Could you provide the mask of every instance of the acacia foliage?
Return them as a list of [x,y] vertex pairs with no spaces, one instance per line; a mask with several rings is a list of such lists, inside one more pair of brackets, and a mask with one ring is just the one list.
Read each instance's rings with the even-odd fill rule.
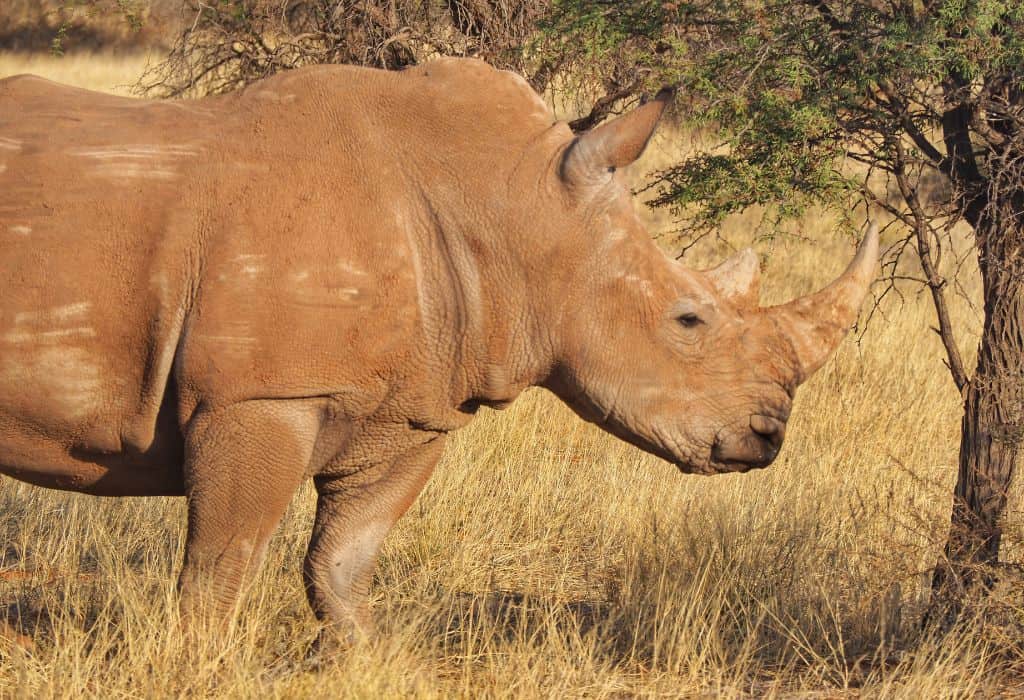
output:
[[[721,140],[719,147],[686,159],[664,173],[656,203],[684,209],[708,225],[751,205],[768,205],[781,214],[797,213],[809,203],[846,201],[851,192],[864,193],[864,177],[851,177],[851,160],[885,176],[866,192],[887,208],[900,169],[914,182],[940,175],[954,188],[945,202],[931,197],[924,208],[950,203],[941,212],[964,214],[974,223],[988,199],[977,186],[1000,169],[998,164],[1023,153],[1024,3],[1019,0],[948,0],[931,2],[863,0],[699,0],[695,2],[556,0],[545,31],[564,45],[583,46],[588,59],[577,66],[603,70],[602,60],[617,56],[623,46],[640,47],[633,60],[647,72],[645,89],[658,82],[680,82],[684,87],[681,108],[690,122],[713,131]],[[912,220],[909,204],[894,213]]]

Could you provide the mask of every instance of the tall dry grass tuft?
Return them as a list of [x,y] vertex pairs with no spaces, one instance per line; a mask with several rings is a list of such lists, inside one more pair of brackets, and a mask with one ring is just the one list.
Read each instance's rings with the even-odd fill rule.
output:
[[[881,697],[991,696],[1011,692],[1024,671],[1022,640],[989,609],[942,639],[920,629],[931,567],[942,550],[955,471],[960,402],[944,369],[927,296],[909,288],[886,299],[875,319],[799,392],[786,446],[776,464],[763,472],[707,478],[686,475],[584,424],[544,392],[530,391],[505,413],[487,412],[453,439],[431,483],[386,541],[373,589],[381,637],[318,671],[301,661],[316,628],[305,606],[299,570],[312,519],[312,491],[298,493],[231,628],[186,645],[174,623],[174,576],[183,551],[184,503],[171,499],[99,499],[38,489],[6,479],[0,482],[0,595],[9,625],[0,663],[0,694],[7,696],[429,697],[826,696],[867,695]],[[833,240],[829,218],[809,216],[799,227],[802,237],[758,243],[768,258],[765,298],[776,300],[807,291],[836,273],[852,252],[852,243]],[[85,79],[92,87],[128,83],[139,66],[110,63]],[[964,300],[954,300],[958,324],[975,335],[980,321]],[[1024,606],[1010,596],[997,601],[1000,619],[1024,621]],[[710,245],[687,254],[695,266],[710,262],[725,246]],[[749,239],[749,217],[729,222],[727,237]],[[11,57],[0,57],[0,75],[23,70]]]

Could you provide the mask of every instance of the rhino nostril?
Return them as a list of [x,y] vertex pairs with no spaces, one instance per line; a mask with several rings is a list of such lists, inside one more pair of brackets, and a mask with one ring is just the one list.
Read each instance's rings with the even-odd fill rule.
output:
[[771,417],[758,414],[755,414],[750,417],[750,427],[752,431],[768,441],[777,449],[781,446],[785,433],[785,425],[783,422]]

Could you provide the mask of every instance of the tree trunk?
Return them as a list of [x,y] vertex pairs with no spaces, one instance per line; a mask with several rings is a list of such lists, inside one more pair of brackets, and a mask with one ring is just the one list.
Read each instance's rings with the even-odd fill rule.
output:
[[1009,197],[1000,202],[1003,207],[991,207],[975,228],[983,281],[985,319],[976,370],[966,390],[959,459],[959,471],[954,495],[951,528],[945,549],[945,560],[937,567],[933,583],[936,604],[945,607],[945,617],[956,616],[969,590],[987,591],[994,582],[995,567],[998,563],[1001,534],[1001,521],[1018,455],[1024,447],[1024,231],[1019,197]]

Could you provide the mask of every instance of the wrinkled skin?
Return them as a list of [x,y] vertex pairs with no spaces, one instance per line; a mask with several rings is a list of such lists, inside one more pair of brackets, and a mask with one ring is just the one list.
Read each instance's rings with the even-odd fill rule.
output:
[[26,76],[0,80],[0,472],[34,484],[101,495],[182,495],[188,497],[188,535],[180,586],[184,613],[228,611],[301,481],[312,477],[318,493],[316,520],[303,572],[310,602],[332,640],[370,629],[366,598],[380,542],[423,487],[442,452],[445,434],[466,424],[480,405],[506,406],[527,386],[547,386],[583,417],[688,472],[711,473],[766,466],[779,451],[795,387],[826,359],[854,318],[877,264],[877,235],[872,230],[844,277],[818,294],[767,310],[757,307],[757,260],[745,253],[708,272],[688,270],[659,251],[639,222],[618,170],[638,158],[670,97],[667,92],[633,112],[576,140],[522,80],[475,61],[444,60],[396,74],[348,67],[309,68],[273,77],[230,96],[172,103],[136,101],[90,93]]

